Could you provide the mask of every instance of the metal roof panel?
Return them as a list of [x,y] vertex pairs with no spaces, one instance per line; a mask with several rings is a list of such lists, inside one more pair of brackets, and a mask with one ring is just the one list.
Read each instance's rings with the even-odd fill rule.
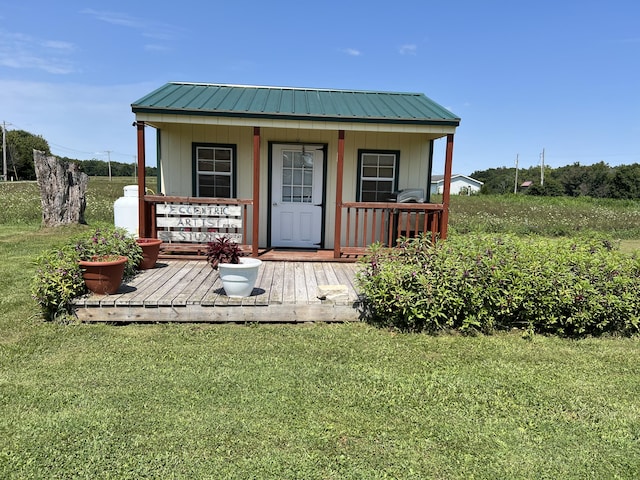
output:
[[160,112],[228,116],[239,116],[246,115],[271,118],[292,118],[314,120],[333,120],[359,122],[379,122],[428,124],[443,123],[457,126],[461,120],[457,116],[421,93],[407,93],[322,89],[186,83],[170,82],[131,104],[134,112]]

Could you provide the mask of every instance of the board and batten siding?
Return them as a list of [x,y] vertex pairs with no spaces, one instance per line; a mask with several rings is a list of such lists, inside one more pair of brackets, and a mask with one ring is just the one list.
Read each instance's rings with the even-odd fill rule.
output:
[[[428,160],[430,153],[430,138],[441,136],[440,127],[428,133],[422,128],[407,126],[403,129],[397,128],[391,132],[375,130],[375,125],[362,125],[363,130],[353,130],[353,126],[324,122],[281,122],[273,121],[273,125],[280,125],[285,128],[277,128],[271,125],[261,127],[261,152],[260,247],[267,246],[268,193],[270,189],[268,170],[269,142],[288,144],[294,143],[327,144],[327,169],[325,173],[326,195],[324,248],[333,248],[337,170],[338,129],[347,126],[345,136],[345,152],[343,201],[356,201],[358,150],[400,150],[399,188],[421,188],[428,193]],[[192,149],[194,143],[233,144],[237,145],[237,172],[236,185],[238,198],[251,198],[253,189],[253,129],[251,125],[219,125],[212,122],[205,123],[201,118],[167,116],[168,123],[155,122],[161,129],[160,144],[161,191],[166,195],[193,196],[193,168]],[[251,242],[251,231],[246,241]],[[328,124],[332,129],[326,130]],[[387,129],[386,125],[379,128]]]

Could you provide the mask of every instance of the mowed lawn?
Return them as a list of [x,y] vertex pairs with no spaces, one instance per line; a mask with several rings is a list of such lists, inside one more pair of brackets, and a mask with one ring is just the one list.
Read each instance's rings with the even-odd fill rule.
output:
[[0,224],[0,479],[63,478],[360,479],[403,478],[466,479],[470,478],[629,479],[640,477],[640,340],[636,338],[602,338],[573,340],[536,336],[526,341],[518,331],[485,336],[399,334],[360,324],[316,325],[258,325],[154,324],[121,326],[43,323],[29,297],[29,284],[34,273],[33,260],[39,252],[84,227],[44,231],[32,222]]

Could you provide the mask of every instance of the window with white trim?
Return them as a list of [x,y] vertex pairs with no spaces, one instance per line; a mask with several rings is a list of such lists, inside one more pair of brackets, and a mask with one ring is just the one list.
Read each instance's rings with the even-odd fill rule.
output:
[[234,198],[235,194],[234,182],[235,162],[235,146],[231,145],[204,145],[194,145],[195,181],[195,195],[199,197]]
[[388,201],[391,194],[397,190],[398,180],[398,166],[399,152],[395,151],[371,151],[359,150],[358,155],[358,201],[365,202],[384,202]]

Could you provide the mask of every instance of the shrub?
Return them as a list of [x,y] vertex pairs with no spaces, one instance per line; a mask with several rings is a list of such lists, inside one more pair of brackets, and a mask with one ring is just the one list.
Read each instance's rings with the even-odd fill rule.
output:
[[32,296],[42,311],[45,318],[51,320],[72,314],[72,300],[86,292],[85,285],[75,252],[68,246],[48,251],[39,256],[36,261],[37,269],[31,288]]
[[371,323],[408,331],[435,331],[443,329],[455,329],[465,332],[476,331],[490,333],[498,329],[525,328],[530,331],[571,336],[596,335],[608,332],[630,335],[638,332],[640,312],[640,261],[636,258],[623,255],[609,241],[595,238],[581,240],[569,239],[519,238],[512,235],[472,235],[451,237],[434,245],[426,238],[399,241],[398,248],[386,249],[376,244],[364,260],[366,268],[356,277],[363,296],[363,317]]
[[111,226],[97,228],[91,232],[77,236],[64,245],[45,252],[36,259],[37,270],[31,286],[32,296],[40,308],[46,320],[54,320],[73,313],[73,299],[85,293],[87,293],[78,260],[89,260],[93,257],[119,255],[126,256],[128,260],[125,266],[124,279],[131,279],[137,272],[137,268],[142,258],[142,250],[133,237],[129,236],[125,230]]

